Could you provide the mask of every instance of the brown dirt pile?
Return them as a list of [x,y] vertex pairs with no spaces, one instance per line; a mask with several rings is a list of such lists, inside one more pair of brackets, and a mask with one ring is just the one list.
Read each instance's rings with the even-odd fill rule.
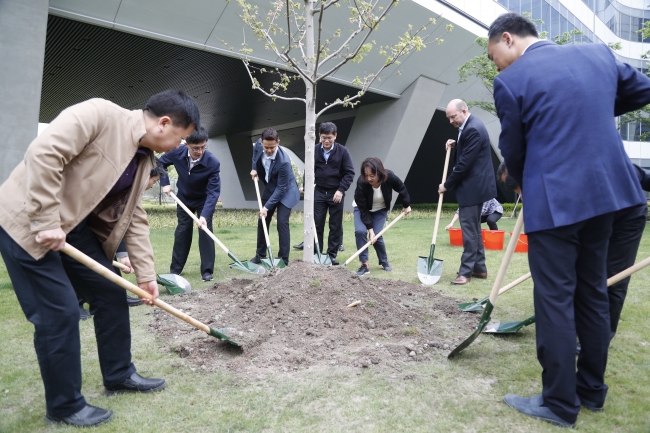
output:
[[[234,279],[225,284],[216,284],[208,289],[176,296],[169,303],[214,329],[235,328],[228,333],[244,346],[242,350],[215,339],[156,308],[150,328],[169,343],[162,349],[174,351],[196,368],[207,370],[226,369],[244,374],[324,368],[337,365],[364,368],[397,368],[404,363],[435,359],[447,354],[477,328],[479,316],[460,311],[456,305],[457,300],[441,294],[433,288],[400,281],[359,277],[347,268],[318,266],[297,260],[285,269],[276,269],[257,279]],[[361,302],[352,308],[347,305],[357,301]]]

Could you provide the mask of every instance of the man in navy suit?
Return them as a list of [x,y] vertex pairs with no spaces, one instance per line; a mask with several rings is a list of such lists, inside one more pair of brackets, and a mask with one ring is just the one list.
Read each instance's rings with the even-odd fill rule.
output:
[[454,166],[451,174],[445,182],[439,186],[439,193],[454,189],[459,206],[459,214],[462,233],[464,250],[461,258],[461,264],[457,276],[451,283],[457,285],[463,285],[468,283],[472,277],[486,279],[487,275],[487,270],[481,232],[481,210],[484,202],[496,197],[496,182],[491,157],[491,145],[487,131],[481,120],[469,113],[467,104],[458,98],[447,104],[446,115],[452,125],[459,128],[458,143],[454,140],[448,140],[445,148],[456,147]]
[[[204,128],[200,128],[187,138],[186,144],[161,156],[160,161],[165,168],[173,164],[178,175],[178,197],[191,211],[199,216],[200,225],[212,231],[212,219],[220,193],[220,163],[214,154],[207,150],[208,134]],[[177,213],[178,223],[175,234],[170,273],[179,275],[185,266],[192,242],[193,230],[193,220],[182,207],[177,206]],[[199,230],[199,249],[201,260],[201,273],[203,281],[209,281],[213,279],[215,256],[215,243],[204,230]],[[160,179],[160,183],[165,193],[169,195],[172,190],[168,177],[165,172]]]
[[276,208],[278,213],[277,222],[277,228],[279,240],[279,247],[278,256],[284,260],[285,264],[289,263],[290,238],[289,221],[291,210],[300,200],[300,193],[294,176],[290,157],[279,147],[280,141],[277,131],[268,127],[262,134],[261,138],[255,145],[253,155],[253,168],[250,174],[254,180],[258,175],[265,187],[261,197],[263,206],[258,223],[257,244],[256,256],[250,261],[257,264],[261,263],[260,259],[266,257],[266,243],[261,218],[265,218],[267,227],[269,227]]
[[[534,23],[518,14],[508,13],[497,18],[489,28],[488,56],[501,72],[494,81],[494,98],[502,129],[499,147],[507,165],[509,175],[520,185],[525,204],[525,224],[529,242],[529,265],[535,282],[534,299],[536,319],[537,355],[542,368],[543,394],[527,398],[509,394],[503,399],[508,405],[527,415],[566,427],[574,425],[581,405],[592,411],[602,411],[607,389],[604,379],[610,336],[610,324],[606,277],[607,248],[616,212],[640,206],[645,199],[633,167],[626,154],[613,117],[650,103],[650,79],[628,65],[617,61],[610,49],[604,44],[558,45],[548,41],[540,41]],[[576,333],[582,345],[576,368]]]

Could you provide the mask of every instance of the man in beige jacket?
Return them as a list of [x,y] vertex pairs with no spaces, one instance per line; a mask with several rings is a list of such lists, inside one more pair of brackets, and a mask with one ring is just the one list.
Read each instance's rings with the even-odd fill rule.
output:
[[93,315],[100,366],[107,394],[126,392],[151,392],[165,388],[164,379],[149,379],[139,376],[131,361],[129,313],[124,290],[59,251],[68,243],[109,268],[120,240],[124,240],[139,287],[156,298],[158,294],[148,222],[140,201],[154,161],[153,152],[165,152],[175,148],[200,125],[198,107],[192,98],[181,92],[171,90],[153,96],[142,110],[126,110],[106,100],[92,99],[67,108],[30,144],[23,160],[0,188],[0,250],[20,304],[27,318],[35,326],[34,343],[45,390],[47,422],[84,426],[98,425],[112,418],[111,411],[88,405],[81,393],[82,384],[77,293],[87,300]]

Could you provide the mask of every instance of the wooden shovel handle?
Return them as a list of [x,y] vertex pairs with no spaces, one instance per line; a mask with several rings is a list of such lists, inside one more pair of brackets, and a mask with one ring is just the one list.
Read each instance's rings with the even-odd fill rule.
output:
[[[376,233],[375,238],[379,238],[381,236],[389,229],[406,214],[403,212],[398,216],[382,230],[377,234]],[[371,245],[371,241],[368,241],[365,245],[352,255],[344,264],[345,267],[348,264],[355,258]]]
[[[261,197],[259,189],[259,181],[257,177],[255,177],[254,180],[257,197],[259,209],[262,210],[263,206],[262,207]],[[263,229],[267,246],[271,245],[270,244],[268,229],[266,223],[265,218],[260,218],[262,221]]]
[[[441,210],[443,201],[444,193],[440,194],[439,193],[439,197],[433,234],[432,239],[432,244],[436,244],[437,235],[439,227],[439,223],[441,215]],[[447,177],[448,167],[450,156],[451,150],[450,146],[447,150],[443,172],[442,181],[441,183],[444,183]]]
[[[68,255],[109,280],[134,294],[140,298],[146,298],[151,300],[153,298],[151,294],[143,290],[136,285],[121,277],[91,258],[86,255],[72,246],[66,243],[64,247],[61,251]],[[204,324],[171,306],[160,299],[153,300],[154,305],[208,334],[210,334],[210,328]]]
[[113,261],[112,264],[115,267],[125,272],[129,272],[132,270],[129,267],[117,261]]
[[634,273],[650,265],[650,256],[640,262],[615,275],[611,277],[607,280],[607,285],[608,287],[630,276]]
[[[170,192],[170,196],[175,200],[178,205],[182,207],[191,218],[199,225],[200,221],[192,211],[184,205],[176,195],[172,192]],[[206,227],[200,226],[203,231],[211,238],[212,238],[219,247],[227,254],[231,253],[220,240]]]
[[531,278],[532,274],[530,272],[515,280],[506,286],[503,287],[499,290],[498,295],[499,296],[504,293],[516,286],[522,282],[530,278]]
[[503,259],[496,278],[489,298],[489,301],[493,306],[499,293],[499,289],[503,281],[511,260],[523,226],[523,207],[522,207],[514,228]]

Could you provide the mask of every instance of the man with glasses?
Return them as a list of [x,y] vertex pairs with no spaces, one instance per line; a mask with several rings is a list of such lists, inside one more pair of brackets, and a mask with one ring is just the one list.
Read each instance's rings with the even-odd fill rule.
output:
[[[204,128],[200,128],[187,138],[186,143],[178,148],[163,155],[160,160],[164,168],[173,164],[178,175],[177,186],[178,191],[177,196],[189,209],[199,217],[200,228],[206,227],[212,232],[212,218],[220,193],[220,161],[207,149],[208,135]],[[179,276],[185,266],[192,242],[193,219],[181,207],[177,206],[178,225],[175,231],[175,235],[170,272]],[[199,230],[199,249],[201,260],[201,265],[200,269],[203,281],[211,281],[213,276],[215,257],[215,249],[214,242],[203,230]],[[163,173],[159,179],[164,192],[169,196],[172,191],[168,176]]]

